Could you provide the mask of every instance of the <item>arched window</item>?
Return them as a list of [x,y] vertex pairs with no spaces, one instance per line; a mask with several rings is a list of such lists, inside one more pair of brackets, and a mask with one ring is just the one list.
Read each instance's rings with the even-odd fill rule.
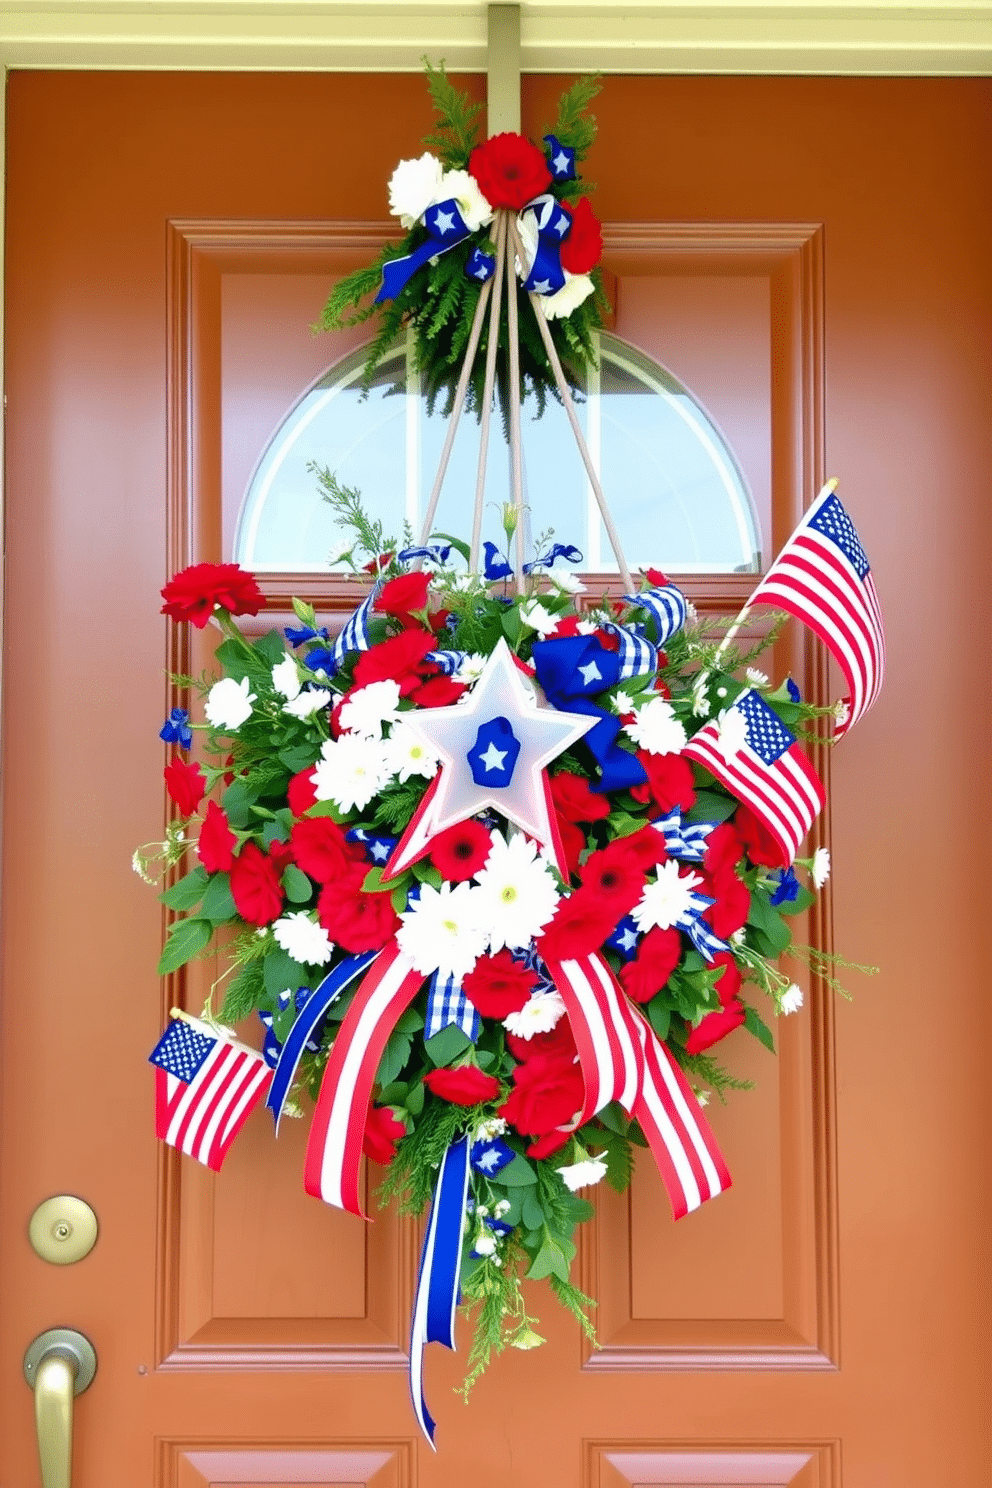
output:
[[[429,417],[408,347],[401,344],[382,362],[367,397],[361,391],[362,349],[344,358],[305,391],[272,436],[250,480],[238,523],[234,557],[255,571],[327,572],[327,555],[339,546],[341,534],[308,466],[313,462],[331,469],[342,484],[360,489],[366,507],[391,533],[418,532],[448,426],[438,410]],[[600,366],[591,372],[578,412],[631,568],[654,563],[672,574],[754,572],[760,567],[760,542],[753,502],[730,447],[701,404],[666,369],[616,336],[600,335]],[[557,539],[580,547],[586,570],[610,572],[616,568],[564,410],[550,398],[544,416],[536,423],[536,400],[529,398],[523,408],[526,498],[531,537],[553,529]],[[476,481],[478,433],[474,417],[462,416],[435,524],[436,530],[467,537]],[[485,536],[503,544],[497,509],[509,496],[508,456],[496,421],[491,439],[487,474]]]

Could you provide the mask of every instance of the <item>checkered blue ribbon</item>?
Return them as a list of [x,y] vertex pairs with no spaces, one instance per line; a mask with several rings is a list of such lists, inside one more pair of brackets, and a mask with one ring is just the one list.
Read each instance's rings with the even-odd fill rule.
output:
[[620,665],[618,681],[628,680],[634,677],[653,673],[657,667],[657,648],[640,632],[642,628],[608,623],[602,627],[609,633],[617,637],[619,642],[618,656]]
[[474,1044],[478,1040],[480,1029],[480,1018],[479,1013],[464,993],[459,982],[450,976],[442,980],[436,971],[431,978],[427,996],[427,1012],[424,1037],[429,1039],[446,1027],[453,1024],[459,1027]]
[[684,626],[687,616],[687,603],[683,594],[675,585],[669,583],[634,595],[628,594],[623,596],[628,602],[647,611],[654,620],[657,630],[657,645],[662,646]]
[[652,824],[654,829],[663,835],[667,853],[671,857],[690,862],[703,862],[706,851],[708,835],[715,829],[716,823],[682,823],[681,814],[677,807]]

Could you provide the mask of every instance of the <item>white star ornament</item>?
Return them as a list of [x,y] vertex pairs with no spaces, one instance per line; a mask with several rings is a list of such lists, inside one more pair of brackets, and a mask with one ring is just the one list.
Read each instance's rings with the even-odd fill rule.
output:
[[[596,718],[538,705],[534,688],[517,663],[505,640],[501,640],[488,660],[470,694],[456,705],[405,713],[402,720],[441,759],[441,768],[381,875],[384,882],[396,877],[429,852],[432,839],[442,832],[488,808],[495,810],[558,857],[557,833],[552,824],[546,768],[594,726]],[[497,718],[508,721],[520,748],[509,782],[502,786],[495,780],[476,784],[467,756],[476,744],[480,727]]]

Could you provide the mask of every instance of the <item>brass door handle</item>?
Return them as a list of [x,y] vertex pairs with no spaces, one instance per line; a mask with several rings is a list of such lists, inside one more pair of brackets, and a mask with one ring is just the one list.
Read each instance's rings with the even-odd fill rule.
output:
[[53,1329],[39,1335],[29,1347],[24,1357],[24,1375],[34,1392],[36,1425],[42,1488],[71,1488],[73,1398],[89,1387],[96,1370],[96,1353],[84,1335],[70,1329]]

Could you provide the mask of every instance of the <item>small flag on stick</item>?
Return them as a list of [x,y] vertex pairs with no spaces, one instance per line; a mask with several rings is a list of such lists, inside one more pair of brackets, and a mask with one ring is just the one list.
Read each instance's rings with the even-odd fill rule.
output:
[[156,1130],[158,1137],[215,1171],[219,1171],[230,1145],[271,1081],[272,1073],[261,1053],[199,1020],[184,1014],[175,1016],[148,1059],[156,1068]]

